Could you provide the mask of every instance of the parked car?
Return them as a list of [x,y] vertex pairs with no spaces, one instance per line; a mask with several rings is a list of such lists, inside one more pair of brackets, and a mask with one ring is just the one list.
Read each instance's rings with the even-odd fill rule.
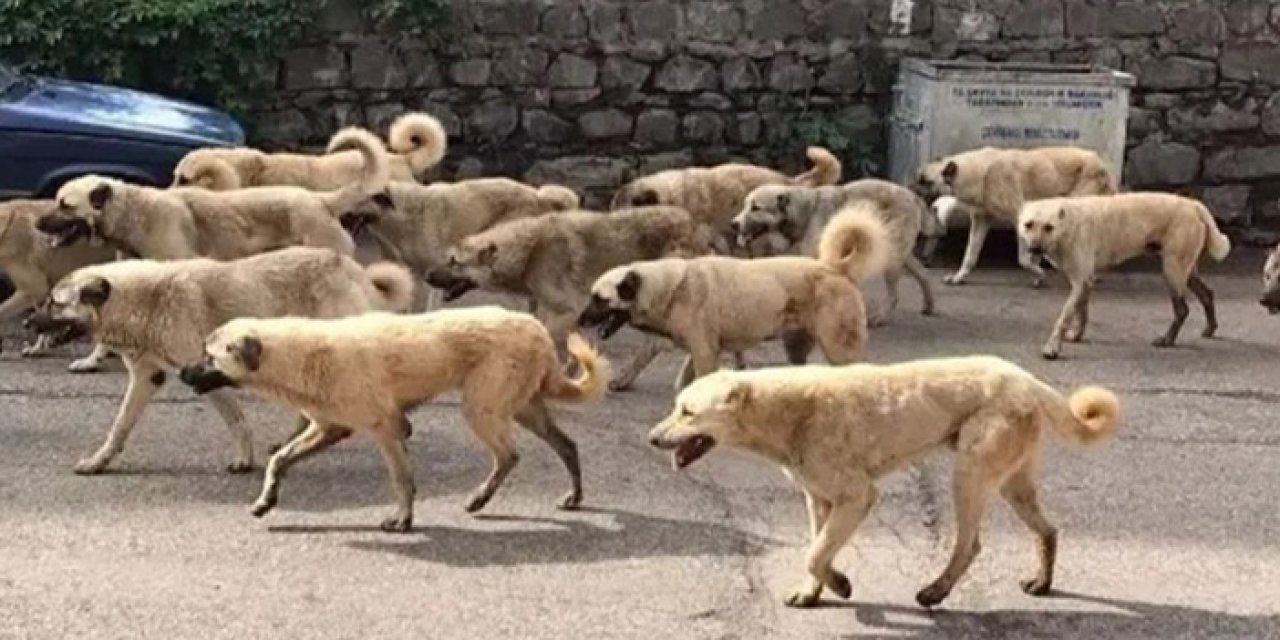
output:
[[[201,147],[241,145],[245,139],[243,129],[230,115],[206,107],[129,89],[26,75],[0,61],[0,200],[19,197],[51,197],[64,182],[83,174],[97,173],[136,183],[160,186],[171,183],[173,167],[190,150]],[[7,281],[0,284],[0,300],[10,294]]]

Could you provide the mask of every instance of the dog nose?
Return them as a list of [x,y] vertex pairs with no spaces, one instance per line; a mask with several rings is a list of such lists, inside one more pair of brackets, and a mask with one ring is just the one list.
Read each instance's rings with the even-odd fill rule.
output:
[[655,433],[651,433],[648,437],[648,443],[654,447],[661,448],[662,444],[662,438],[661,434]]
[[741,233],[742,224],[736,219],[730,221],[729,227],[731,231],[736,234]]

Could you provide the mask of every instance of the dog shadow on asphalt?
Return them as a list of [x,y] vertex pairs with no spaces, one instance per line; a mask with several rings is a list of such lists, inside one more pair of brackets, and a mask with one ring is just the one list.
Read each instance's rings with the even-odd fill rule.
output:
[[[784,546],[783,542],[747,533],[726,525],[699,521],[671,519],[615,509],[583,508],[565,517],[535,517],[479,514],[474,519],[491,523],[526,525],[519,528],[485,529],[428,524],[415,525],[410,533],[391,539],[349,541],[345,545],[361,550],[395,554],[412,559],[465,568],[541,564],[581,564],[639,557],[734,557],[759,555],[767,548]],[[344,532],[377,532],[376,526],[273,526],[268,529],[274,533],[302,534]]]
[[[842,638],[908,638],[929,639],[1063,637],[1088,638],[1144,638],[1211,637],[1252,638],[1274,637],[1280,626],[1280,615],[1239,615],[1183,606],[1124,600],[1055,590],[1047,599],[1092,605],[1095,611],[1071,611],[1037,609],[1015,610],[960,611],[943,609],[927,610],[912,606],[868,603],[824,601],[823,606],[852,608],[858,622],[868,628],[867,632],[847,635]],[[1104,606],[1112,610],[1096,610]]]

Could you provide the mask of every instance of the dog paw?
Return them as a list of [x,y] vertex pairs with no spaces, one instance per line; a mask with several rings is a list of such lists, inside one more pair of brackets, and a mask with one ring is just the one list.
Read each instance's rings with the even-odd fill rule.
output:
[[613,392],[622,392],[629,391],[632,387],[634,381],[626,380],[613,380],[608,383],[608,389]]
[[412,526],[412,516],[407,515],[405,516],[396,516],[385,519],[379,524],[381,531],[392,533],[406,533],[410,531]]
[[1046,596],[1050,594],[1051,590],[1051,585],[1050,581],[1039,578],[1025,580],[1020,582],[1020,586],[1023,592],[1032,596]]
[[783,602],[786,606],[796,608],[810,608],[816,606],[819,600],[819,590],[812,589],[806,585],[805,587],[794,589],[787,593],[784,597]]
[[1207,327],[1201,332],[1201,337],[1206,338],[1211,338],[1215,337],[1217,327]]
[[469,499],[464,506],[465,511],[468,513],[474,513],[480,510],[488,503],[492,496],[479,493]]
[[576,510],[580,507],[582,499],[582,493],[575,491],[570,491],[558,501],[557,506],[558,509],[571,511],[572,510]]
[[73,468],[74,473],[78,475],[93,475],[101,473],[108,462],[95,458],[87,458],[79,461]]
[[953,274],[943,278],[943,283],[947,285],[957,286],[965,284],[965,277],[957,274]]
[[227,465],[225,469],[227,473],[234,474],[243,474],[251,472],[253,469],[253,465],[251,461],[237,460]]
[[949,589],[942,585],[935,583],[923,589],[917,593],[916,598],[917,603],[921,606],[927,608],[935,606],[943,601],[949,594]]
[[97,373],[101,368],[101,363],[96,359],[85,358],[73,361],[68,365],[67,370],[73,373]]
[[887,322],[887,317],[882,314],[875,314],[867,318],[867,326],[870,328],[878,328],[884,326]]
[[1159,348],[1171,348],[1174,344],[1174,340],[1166,336],[1162,335],[1151,342],[1153,346]]
[[1057,360],[1060,355],[1059,349],[1055,347],[1044,347],[1041,352],[1042,357],[1047,360]]
[[269,500],[260,500],[253,505],[250,512],[253,517],[260,518],[264,516],[274,508],[276,504],[276,500],[273,498]]
[[827,586],[837,595],[843,599],[849,599],[852,594],[852,586],[847,576],[840,572],[832,570]]
[[44,348],[33,345],[26,345],[21,349],[20,354],[23,358],[39,358],[48,355],[48,351]]

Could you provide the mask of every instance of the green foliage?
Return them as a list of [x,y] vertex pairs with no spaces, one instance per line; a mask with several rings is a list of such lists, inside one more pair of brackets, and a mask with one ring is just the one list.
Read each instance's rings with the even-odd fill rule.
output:
[[[29,72],[129,86],[218,105],[241,115],[276,82],[276,56],[313,35],[317,20],[327,0],[0,0],[0,58]],[[364,15],[371,23],[410,37],[425,35],[447,16],[447,0],[362,0]]]
[[770,128],[769,147],[788,156],[794,156],[796,147],[821,146],[832,152],[843,164],[845,181],[876,175],[881,169],[878,151],[878,140],[868,136],[866,131],[844,122],[828,113],[816,112],[805,112],[796,115],[784,116],[778,124]]

